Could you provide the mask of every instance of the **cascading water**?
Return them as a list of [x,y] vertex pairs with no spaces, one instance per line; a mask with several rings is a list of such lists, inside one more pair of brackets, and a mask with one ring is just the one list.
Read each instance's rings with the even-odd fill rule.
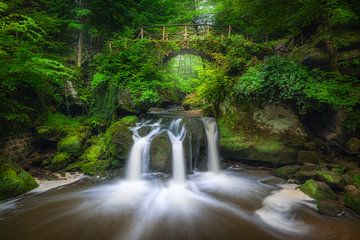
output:
[[[132,147],[128,158],[127,169],[126,168],[127,179],[131,181],[136,181],[141,180],[141,173],[147,171],[149,163],[149,153],[150,147],[152,140],[155,136],[161,132],[161,128],[160,123],[151,124],[147,121],[148,122],[142,122],[137,124],[136,127],[130,129],[133,133],[133,137],[134,143]],[[146,135],[142,137],[139,133],[139,130],[146,126],[151,127],[151,131]]]
[[218,147],[218,131],[217,124],[214,118],[204,117],[206,118],[202,118],[207,137],[208,166],[209,170],[210,171],[216,174],[220,172],[220,165]]
[[173,181],[177,183],[185,183],[186,176],[185,165],[185,160],[183,146],[183,142],[185,138],[186,134],[186,132],[184,124],[182,124],[182,119],[177,119],[172,121],[167,132],[168,132],[169,137],[172,144],[172,151],[173,173]]

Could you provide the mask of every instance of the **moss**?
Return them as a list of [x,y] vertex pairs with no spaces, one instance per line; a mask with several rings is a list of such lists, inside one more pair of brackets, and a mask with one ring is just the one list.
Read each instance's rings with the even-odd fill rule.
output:
[[69,153],[65,152],[60,152],[56,154],[50,164],[51,164],[50,167],[52,170],[59,170],[63,169],[70,163],[71,159],[71,155]]
[[334,199],[336,198],[336,194],[331,190],[329,186],[322,182],[318,182],[312,179],[310,179],[300,186],[300,190],[314,199],[319,201],[329,199]]
[[360,194],[354,194],[348,193],[344,195],[346,196],[345,197],[344,202],[345,206],[351,209],[357,213],[360,214]]
[[81,153],[81,140],[79,136],[80,135],[71,135],[62,139],[58,144],[58,151],[67,153],[73,156],[79,156]]
[[81,161],[76,162],[68,166],[66,170],[73,170],[81,171],[89,175],[104,175],[106,170],[110,167],[110,161],[106,159],[101,159],[106,153],[106,147],[105,137],[102,135],[91,139],[91,146],[87,148],[80,158]]
[[132,134],[128,127],[133,127],[139,119],[135,116],[127,116],[113,123],[108,129],[105,134],[106,142],[110,158],[114,161],[124,161],[126,160],[131,147],[133,143]]
[[329,171],[320,170],[319,172],[318,170],[318,175],[320,178],[321,179],[327,183],[333,185],[338,185],[342,184],[343,180],[341,176],[335,172]]
[[18,167],[9,161],[2,158],[0,160],[0,200],[20,195],[38,186],[36,182],[29,173]]

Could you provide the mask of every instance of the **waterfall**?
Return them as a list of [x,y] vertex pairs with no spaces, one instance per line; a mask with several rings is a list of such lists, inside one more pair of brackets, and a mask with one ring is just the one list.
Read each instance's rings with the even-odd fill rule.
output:
[[206,118],[202,118],[207,137],[208,166],[209,170],[210,171],[214,173],[219,173],[220,169],[220,165],[218,147],[218,130],[216,122],[214,118],[204,117]]
[[[132,128],[134,144],[133,145],[130,152],[127,163],[127,170],[126,168],[127,179],[134,181],[141,180],[141,176],[142,172],[146,172],[148,168],[149,162],[149,155],[150,147],[152,140],[155,136],[161,132],[160,122],[151,125],[147,122],[137,123],[136,127]],[[142,137],[139,133],[139,130],[146,126],[151,128],[150,132],[146,135]]]
[[168,132],[169,137],[172,144],[172,150],[173,172],[173,181],[180,184],[185,183],[186,178],[185,163],[184,151],[183,146],[183,142],[185,138],[186,134],[185,126],[182,123],[181,125],[182,119],[177,119],[172,121],[167,132]]

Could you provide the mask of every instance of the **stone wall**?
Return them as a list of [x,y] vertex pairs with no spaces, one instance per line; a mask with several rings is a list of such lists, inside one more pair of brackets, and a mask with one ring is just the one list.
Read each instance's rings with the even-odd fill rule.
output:
[[0,139],[0,154],[6,157],[10,160],[19,160],[19,159],[27,157],[31,152],[32,148],[32,134],[30,133],[24,133],[22,134],[14,135],[6,138]]

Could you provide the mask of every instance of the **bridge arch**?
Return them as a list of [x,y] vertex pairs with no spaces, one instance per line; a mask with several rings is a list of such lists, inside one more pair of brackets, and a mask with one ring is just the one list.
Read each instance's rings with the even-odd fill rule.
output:
[[169,52],[168,54],[163,57],[163,63],[165,64],[175,57],[181,55],[189,54],[198,56],[210,62],[213,62],[214,60],[212,56],[204,52],[191,48],[185,48],[178,50]]

